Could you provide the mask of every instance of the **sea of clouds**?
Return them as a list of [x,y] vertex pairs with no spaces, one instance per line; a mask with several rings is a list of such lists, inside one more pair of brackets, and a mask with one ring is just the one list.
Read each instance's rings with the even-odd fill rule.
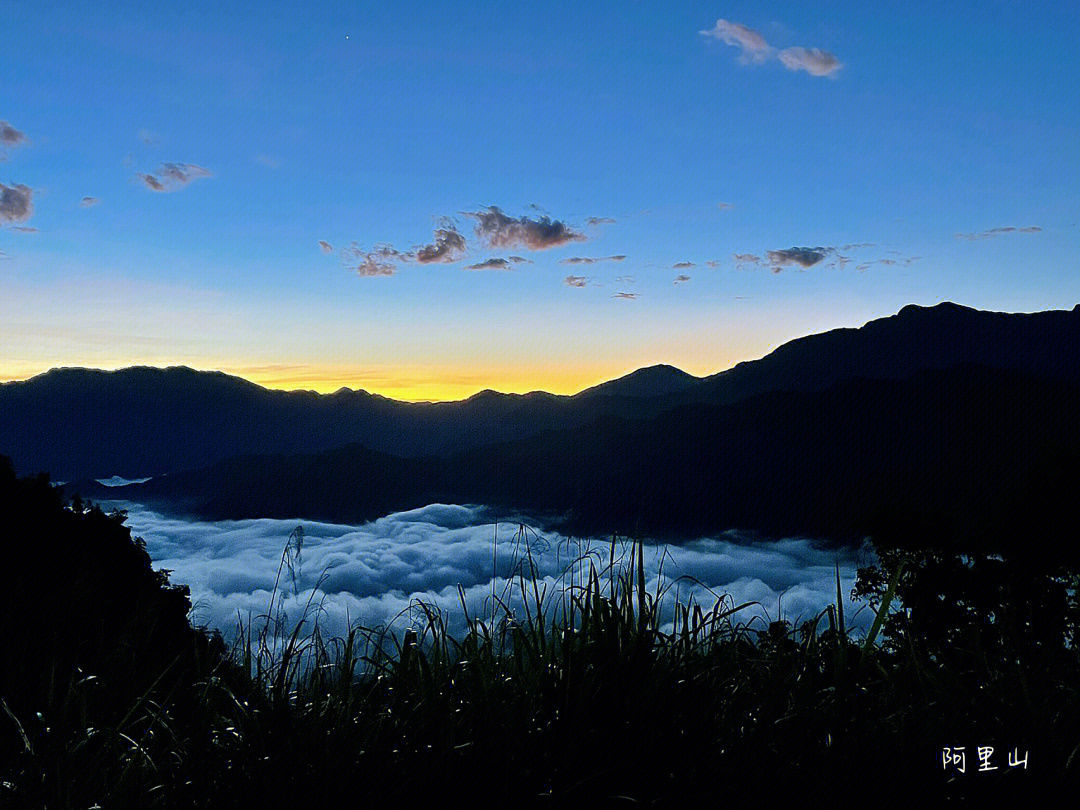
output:
[[[489,509],[439,504],[391,515],[359,526],[310,521],[266,519],[210,522],[164,515],[132,502],[111,504],[124,510],[133,535],[142,538],[156,567],[171,570],[171,582],[190,586],[194,621],[233,635],[238,624],[266,615],[277,583],[276,605],[292,624],[305,613],[305,606],[317,605],[321,631],[340,636],[352,625],[403,628],[416,620],[419,601],[439,606],[451,631],[459,634],[465,625],[458,587],[472,616],[491,615],[493,593],[520,610],[520,575],[524,572],[530,592],[533,577],[551,605],[586,565],[607,566],[611,549],[611,538],[580,541],[538,529],[522,532],[518,521],[495,523]],[[753,543],[731,533],[714,539],[699,539],[680,545],[646,545],[645,556],[649,591],[671,583],[671,596],[692,597],[709,609],[720,595],[734,604],[756,603],[736,614],[744,620],[759,622],[782,618],[796,622],[813,617],[836,599],[836,566],[846,595],[854,584],[857,568],[875,562],[871,550],[829,550],[803,538]],[[868,609],[849,601],[845,607],[850,627],[868,627],[873,617]],[[281,563],[291,535],[290,566]],[[297,548],[296,526],[302,526],[302,544]],[[618,555],[629,549],[620,542]]]

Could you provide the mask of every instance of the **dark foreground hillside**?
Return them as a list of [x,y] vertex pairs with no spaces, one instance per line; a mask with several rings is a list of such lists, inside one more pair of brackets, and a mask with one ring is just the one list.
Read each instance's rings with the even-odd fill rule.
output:
[[447,638],[436,610],[402,636],[359,626],[344,640],[319,637],[316,605],[297,636],[275,636],[280,612],[250,620],[232,649],[186,624],[187,594],[167,583],[117,517],[64,500],[43,478],[18,480],[0,459],[0,547],[7,574],[0,604],[5,637],[0,693],[0,806],[19,808],[240,808],[509,802],[529,806],[765,804],[787,799],[803,806],[888,806],[927,798],[1033,800],[1080,786],[1080,714],[1076,569],[1015,557],[879,548],[882,566],[860,572],[858,592],[881,615],[868,640],[848,636],[842,606],[801,625],[740,626],[737,605],[676,605],[673,594],[646,591],[640,544],[621,556],[595,560],[577,590],[554,604],[521,579],[526,610],[474,617],[464,638]]

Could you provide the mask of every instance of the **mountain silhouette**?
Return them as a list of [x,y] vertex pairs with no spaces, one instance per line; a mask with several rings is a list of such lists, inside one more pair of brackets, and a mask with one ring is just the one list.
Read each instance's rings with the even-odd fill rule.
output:
[[75,480],[113,476],[135,478],[202,468],[239,456],[312,454],[359,443],[373,452],[406,458],[447,457],[492,445],[522,441],[542,433],[584,429],[608,419],[649,420],[683,406],[732,404],[769,392],[817,392],[850,378],[904,380],[921,371],[952,368],[966,362],[1074,385],[1080,382],[1080,308],[1026,314],[986,312],[946,302],[933,307],[912,306],[858,328],[838,329],[790,341],[766,356],[699,380],[670,366],[652,366],[567,397],[539,392],[521,395],[485,391],[459,402],[407,403],[344,388],[332,394],[270,390],[233,376],[184,368],[57,369],[25,381],[0,384],[0,449],[22,474],[46,470],[59,480]]

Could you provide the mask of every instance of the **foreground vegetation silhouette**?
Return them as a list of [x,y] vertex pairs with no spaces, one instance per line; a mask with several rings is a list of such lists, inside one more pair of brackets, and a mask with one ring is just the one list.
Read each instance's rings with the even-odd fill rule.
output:
[[[5,650],[0,682],[0,801],[4,807],[309,807],[333,801],[404,804],[442,799],[669,804],[705,799],[716,803],[793,798],[804,804],[889,804],[908,796],[1030,796],[1077,783],[1080,724],[1077,580],[1073,569],[948,550],[878,547],[880,566],[861,571],[856,592],[878,615],[866,637],[850,632],[838,577],[836,604],[803,622],[740,623],[740,607],[722,598],[707,606],[646,585],[643,544],[613,541],[581,564],[570,588],[553,597],[532,577],[531,534],[524,529],[513,600],[494,597],[482,616],[467,615],[468,632],[452,638],[438,609],[419,605],[408,629],[354,627],[345,638],[323,638],[316,604],[287,624],[278,606],[242,626],[234,643],[188,624],[188,591],[170,584],[117,515],[65,498],[44,476],[19,479],[0,457],[0,501],[6,518],[0,538],[7,574],[0,606]],[[979,772],[978,746],[993,746],[995,771]],[[295,533],[283,553],[283,573],[303,538]],[[962,745],[966,754],[964,774],[951,758]],[[1008,764],[1026,752],[1026,766]]]

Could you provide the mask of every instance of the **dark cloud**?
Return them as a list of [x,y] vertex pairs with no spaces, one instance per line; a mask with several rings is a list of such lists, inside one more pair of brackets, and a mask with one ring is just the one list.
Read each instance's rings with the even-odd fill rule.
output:
[[681,261],[683,262],[678,262],[671,266],[674,269],[686,269],[691,268],[696,266],[694,262],[686,261]]
[[466,270],[514,270],[511,262],[504,258],[490,258],[481,262],[466,266]]
[[97,198],[92,196],[85,196],[81,199],[80,206],[86,208],[91,207],[99,203],[101,201]]
[[328,254],[333,253],[333,246],[325,240],[319,240],[318,244],[323,253]]
[[396,273],[397,262],[404,260],[404,255],[390,245],[386,244],[377,245],[372,251],[365,251],[357,245],[353,244],[342,252],[343,263],[349,270],[362,277],[391,276]]
[[458,261],[464,254],[466,250],[466,240],[452,225],[446,225],[435,230],[433,243],[414,249],[414,258],[419,264],[442,263],[452,263]]
[[476,235],[488,246],[494,248],[508,248],[521,247],[530,250],[540,250],[557,247],[573,242],[585,241],[586,237],[563,222],[545,215],[534,218],[524,215],[516,219],[508,216],[495,206],[490,206],[485,210],[474,212],[466,212],[464,215],[476,220]]
[[33,215],[33,191],[30,187],[20,184],[9,186],[0,183],[0,223],[27,221]]
[[813,266],[823,261],[826,257],[835,252],[835,248],[829,247],[793,247],[789,249],[767,251],[767,260],[774,273],[781,272],[784,267],[796,265],[805,269]]
[[1019,227],[1013,226],[1004,226],[990,229],[986,231],[974,233],[959,233],[955,234],[955,238],[971,241],[992,238],[1005,234],[1016,233],[1028,234],[1041,232],[1042,228],[1038,226]]
[[678,284],[687,282],[691,280],[690,275],[680,274],[675,277],[673,284]]
[[603,257],[571,257],[560,260],[560,264],[568,265],[579,264],[592,264],[600,262],[620,262],[626,259],[626,255],[620,254]]
[[635,293],[623,292],[618,292],[612,296],[612,298],[622,300],[634,300],[638,298],[639,294]]
[[13,149],[28,143],[29,141],[25,133],[12,126],[6,121],[0,120],[0,161],[6,160],[7,154],[6,149]]
[[573,287],[582,288],[587,286],[587,278],[583,276],[568,275],[564,280],[565,285]]
[[704,30],[699,33],[740,49],[740,62],[761,64],[776,57],[790,71],[804,70],[812,75],[833,77],[844,66],[835,55],[817,48],[791,47],[780,51],[769,45],[763,36],[757,31],[739,23],[719,19],[713,29]]
[[817,48],[792,47],[781,51],[778,55],[779,60],[789,70],[793,71],[804,70],[814,76],[834,77],[843,65],[835,55]]
[[162,163],[154,174],[142,173],[137,175],[146,186],[156,192],[171,192],[181,189],[194,180],[212,176],[211,172],[204,168],[193,164],[173,163]]

